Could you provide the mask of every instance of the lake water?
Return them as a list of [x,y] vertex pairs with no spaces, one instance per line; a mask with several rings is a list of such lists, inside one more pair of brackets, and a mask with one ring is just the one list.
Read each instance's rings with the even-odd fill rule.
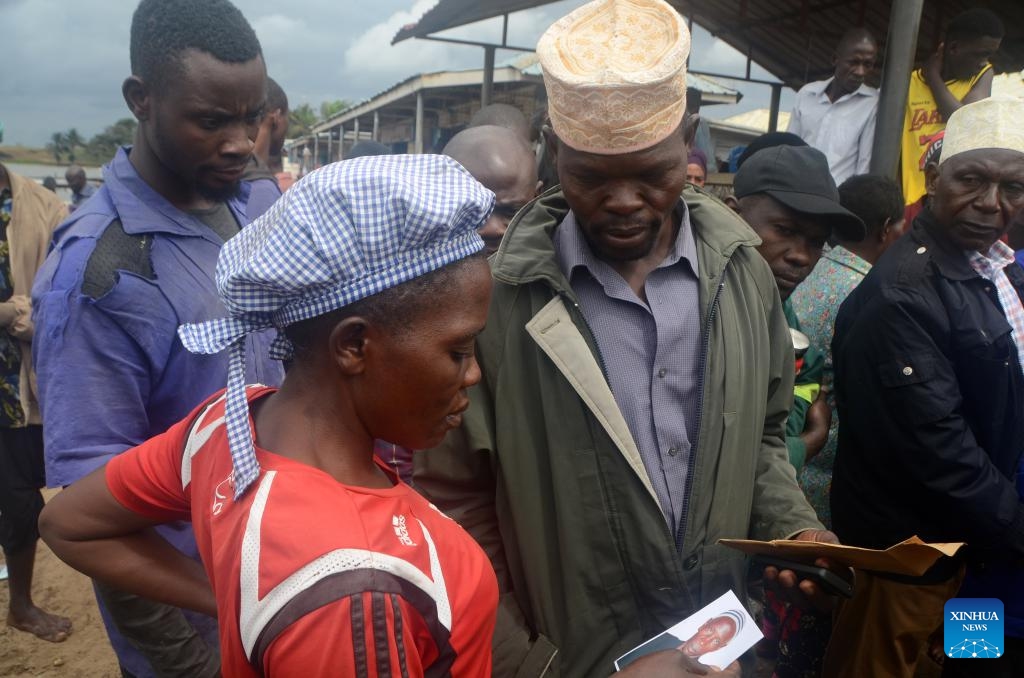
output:
[[[35,180],[40,183],[46,176],[53,176],[58,182],[57,195],[66,201],[70,201],[71,197],[70,190],[65,187],[64,173],[67,167],[66,165],[50,165],[15,163],[4,163],[5,167],[17,174]],[[88,181],[97,186],[102,178],[102,169],[98,167],[84,167]]]

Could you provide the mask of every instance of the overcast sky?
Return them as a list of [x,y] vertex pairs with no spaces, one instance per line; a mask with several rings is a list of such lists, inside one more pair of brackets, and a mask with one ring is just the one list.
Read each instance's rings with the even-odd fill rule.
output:
[[[4,144],[44,145],[52,133],[75,127],[86,139],[128,113],[120,94],[120,85],[129,71],[129,24],[137,0],[95,0],[73,3],[63,0],[0,0],[0,23],[4,31],[4,60],[0,82],[0,120],[4,125]],[[481,67],[483,49],[411,39],[392,47],[391,40],[401,26],[417,21],[438,0],[234,0],[253,26],[262,44],[270,75],[282,85],[293,105],[336,99],[361,100],[419,72]],[[566,0],[510,16],[508,42],[523,46],[532,46],[553,20],[582,4],[584,0]],[[699,28],[695,33],[691,65],[694,69],[739,74],[744,70],[744,57]],[[704,113],[719,118],[769,105],[769,88],[745,83],[728,83],[744,92],[744,100],[737,106],[716,106]],[[500,41],[500,19],[452,30],[450,36]],[[497,63],[515,56],[517,52],[498,51]],[[788,110],[793,92],[784,89],[783,110]],[[764,77],[768,74],[755,68],[755,74]]]

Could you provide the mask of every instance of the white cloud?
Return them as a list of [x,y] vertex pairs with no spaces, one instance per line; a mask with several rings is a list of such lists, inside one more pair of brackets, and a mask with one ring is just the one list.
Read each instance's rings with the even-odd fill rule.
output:
[[467,46],[420,40],[407,40],[391,46],[391,41],[401,28],[419,20],[425,12],[436,4],[436,0],[418,0],[410,9],[397,11],[384,20],[370,27],[345,50],[341,71],[346,80],[358,86],[370,85],[374,92],[380,91],[405,78],[418,73],[472,67],[482,62],[482,50]]
[[[0,13],[6,34],[15,38],[5,42],[3,74],[0,78],[0,117],[5,127],[5,141],[43,145],[53,132],[75,127],[87,137],[128,114],[120,93],[120,85],[128,73],[129,23],[138,0],[99,0],[88,5],[88,11],[77,11],[64,0],[0,0]],[[254,26],[263,46],[269,73],[280,83],[294,104],[309,103],[316,107],[321,101],[340,98],[356,100],[373,95],[416,73],[481,66],[483,49],[421,40],[408,40],[393,46],[390,41],[402,26],[419,20],[438,0],[261,0],[233,0]],[[530,48],[553,21],[585,0],[566,0],[509,16],[508,43]],[[693,68],[742,73],[744,58],[703,31],[695,30]],[[494,19],[445,32],[445,36],[500,41],[502,21]],[[715,107],[715,117],[767,105],[769,88],[739,83],[746,97],[735,112]],[[516,54],[502,51],[498,55],[499,62]]]

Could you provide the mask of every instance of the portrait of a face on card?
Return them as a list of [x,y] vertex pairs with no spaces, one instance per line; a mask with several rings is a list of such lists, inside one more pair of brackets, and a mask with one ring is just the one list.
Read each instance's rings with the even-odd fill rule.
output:
[[615,663],[616,669],[621,670],[640,657],[660,650],[675,649],[710,667],[724,669],[764,636],[755,622],[733,592],[729,591],[691,616],[620,657]]

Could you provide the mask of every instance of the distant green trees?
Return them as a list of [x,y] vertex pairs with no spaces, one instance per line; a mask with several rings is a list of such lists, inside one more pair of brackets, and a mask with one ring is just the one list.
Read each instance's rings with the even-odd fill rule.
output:
[[52,134],[46,148],[58,163],[65,162],[92,165],[101,165],[110,161],[120,146],[131,144],[134,138],[137,122],[132,118],[122,118],[86,141],[74,127],[64,132],[56,132]]
[[308,102],[290,110],[288,138],[294,138],[310,134],[315,126],[325,121],[348,108],[352,105],[350,101],[342,99],[321,102],[318,110],[314,109]]
[[[75,163],[91,165],[101,165],[110,161],[120,146],[132,144],[138,123],[132,118],[122,118],[86,141],[75,128],[52,134],[46,148],[57,163]],[[290,110],[288,138],[293,138],[310,134],[315,126],[350,107],[352,102],[342,99],[323,101],[316,110],[308,102]]]

